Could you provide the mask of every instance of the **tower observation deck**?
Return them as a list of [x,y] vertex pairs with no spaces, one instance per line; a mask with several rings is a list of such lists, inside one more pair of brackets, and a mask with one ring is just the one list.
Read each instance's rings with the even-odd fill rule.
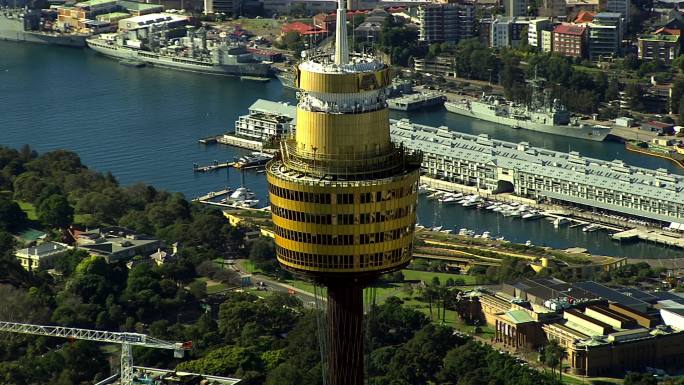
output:
[[[328,349],[328,385],[363,385],[363,288],[381,274],[402,268],[411,260],[416,216],[417,191],[421,158],[420,154],[410,154],[390,141],[389,114],[385,98],[390,79],[388,66],[372,56],[352,55],[348,52],[345,23],[337,22],[336,53],[309,57],[295,68],[295,85],[301,90],[297,107],[297,125],[295,134],[280,143],[280,156],[269,162],[266,170],[274,225],[277,259],[284,268],[328,287],[327,345]],[[346,20],[345,0],[340,0],[337,21]]]

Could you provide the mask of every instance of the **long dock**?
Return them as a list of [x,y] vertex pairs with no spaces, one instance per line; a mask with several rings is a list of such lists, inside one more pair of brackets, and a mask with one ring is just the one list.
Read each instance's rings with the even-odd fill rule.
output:
[[218,138],[222,136],[223,135],[213,135],[215,136],[211,136],[198,139],[198,142],[201,144],[213,144],[217,143]]
[[210,200],[216,198],[226,195],[227,195],[231,192],[230,188],[228,188],[218,191],[213,191],[206,194],[197,198],[193,199],[193,201],[200,202],[205,202]]
[[196,172],[208,172],[218,170],[224,168],[229,168],[234,166],[236,162],[228,162],[222,163],[214,162],[213,164],[205,166],[200,166],[196,164],[193,165],[193,171]]
[[684,237],[678,234],[663,232],[665,231],[649,230],[636,228],[611,235],[612,239],[620,241],[626,241],[638,239],[644,241],[657,243],[680,248],[684,248]]

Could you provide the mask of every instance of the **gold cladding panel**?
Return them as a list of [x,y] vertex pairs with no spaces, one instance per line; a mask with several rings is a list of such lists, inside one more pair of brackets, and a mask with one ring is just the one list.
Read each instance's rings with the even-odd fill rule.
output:
[[389,110],[385,108],[377,111],[355,114],[329,114],[318,112],[310,112],[297,107],[297,118],[296,141],[299,150],[318,155],[361,154],[373,154],[384,153],[390,146],[389,117]]
[[295,74],[295,82],[302,90],[311,92],[334,93],[357,93],[365,91],[370,91],[389,86],[392,82],[389,73],[389,68],[385,68],[380,70],[372,72],[344,73],[323,73],[304,70],[296,69]]
[[[386,271],[402,265],[411,258],[411,247],[413,239],[413,232],[395,239],[369,244],[337,245],[325,245],[294,241],[276,235],[276,244],[283,249],[320,256],[351,255],[354,260],[354,268],[324,268],[303,263],[295,263],[279,256],[279,262],[288,267],[312,273],[340,273]],[[270,194],[270,200],[275,205],[290,210],[312,214],[350,214],[371,213],[405,207],[415,204],[417,196],[415,191],[403,197],[384,201],[360,204],[359,197],[360,193],[383,191],[403,187],[408,190],[417,184],[419,173],[415,172],[398,178],[387,183],[367,186],[342,186],[335,184],[313,186],[281,179],[269,172],[267,176],[269,184],[282,188],[296,191],[337,194],[354,194],[355,204],[321,204],[289,200]],[[390,231],[415,224],[416,214],[415,210],[402,218],[361,225],[325,225],[292,221],[273,215],[274,224],[284,229],[313,234],[353,234],[356,241],[360,234]],[[361,255],[382,253],[389,257],[383,257],[381,262],[373,266],[360,267]],[[390,258],[390,251],[406,250],[399,260]]]
[[414,212],[401,218],[372,223],[363,224],[335,225],[320,224],[296,221],[283,218],[276,215],[272,215],[272,219],[274,224],[282,228],[305,233],[326,234],[336,235],[343,234],[355,234],[355,235],[389,231],[401,228],[415,224],[416,217]]

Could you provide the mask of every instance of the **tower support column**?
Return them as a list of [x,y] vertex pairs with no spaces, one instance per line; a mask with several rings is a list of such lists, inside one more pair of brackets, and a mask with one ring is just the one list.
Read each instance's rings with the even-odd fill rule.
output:
[[328,285],[328,301],[327,305],[328,315],[327,341],[328,347],[328,385],[363,385],[364,381],[363,306],[363,285],[353,283],[349,285]]

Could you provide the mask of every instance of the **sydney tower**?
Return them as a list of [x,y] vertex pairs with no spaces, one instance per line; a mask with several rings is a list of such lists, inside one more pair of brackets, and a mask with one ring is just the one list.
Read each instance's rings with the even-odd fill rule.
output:
[[389,116],[386,100],[386,88],[390,83],[389,67],[375,57],[363,55],[350,56],[345,23],[346,13],[344,0],[339,0],[337,14],[336,45],[334,54],[322,54],[305,58],[296,68],[295,85],[300,88],[295,135],[281,142],[281,154],[266,166],[273,221],[275,225],[277,259],[284,268],[328,288],[326,337],[328,385],[362,385],[364,377],[363,356],[363,288],[382,274],[400,269],[408,263],[412,256],[420,162],[420,154],[410,155],[390,141]]

